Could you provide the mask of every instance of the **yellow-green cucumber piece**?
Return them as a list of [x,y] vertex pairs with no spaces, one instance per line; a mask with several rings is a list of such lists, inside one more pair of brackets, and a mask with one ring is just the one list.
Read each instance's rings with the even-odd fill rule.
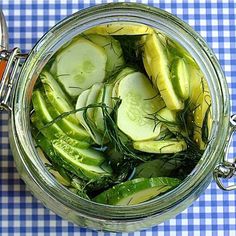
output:
[[[46,71],[42,71],[40,75],[40,79],[43,85],[45,92],[46,95],[48,99],[52,105],[59,113],[70,112],[74,110],[74,108],[66,94],[63,91],[58,83],[50,73]],[[75,114],[71,114],[67,116],[66,115],[66,119],[76,124],[78,124],[79,123],[75,116]]]
[[98,151],[91,148],[81,148],[72,146],[62,139],[57,139],[59,140],[53,140],[52,143],[55,152],[63,158],[68,158],[65,156],[69,156],[72,157],[80,162],[84,164],[97,166],[101,165],[105,162],[105,158],[102,153]]
[[157,91],[152,85],[148,78],[143,74],[139,72],[135,72],[126,76],[119,82],[117,94],[118,94],[118,97],[122,99],[121,105],[119,107],[117,113],[117,124],[120,130],[130,137],[134,141],[146,140],[157,137],[160,132],[160,124],[156,125],[152,119],[148,119],[148,116],[155,113],[163,107],[163,104],[160,104],[160,100],[157,96]]
[[122,206],[136,205],[146,201],[150,200],[167,191],[172,189],[180,184],[181,182],[180,180],[175,178],[161,177],[155,178],[138,178],[131,180],[118,184],[96,196],[93,200],[98,203],[112,205],[124,205]]
[[190,104],[190,108],[193,112],[193,124],[194,122],[193,137],[194,141],[196,142],[201,150],[204,150],[206,146],[206,142],[203,141],[203,131],[202,131],[205,118],[206,115],[211,106],[211,98],[209,89],[205,78],[199,67],[196,65],[189,65],[191,75],[190,92],[189,102]]
[[153,140],[149,141],[145,141],[133,142],[133,145],[134,149],[144,152],[149,153],[160,153],[164,154],[175,153],[183,151],[187,149],[187,145],[185,141],[183,140],[174,140],[170,139],[172,140],[156,140],[158,141]]
[[166,140],[170,139],[174,137],[174,133],[169,130],[166,125],[162,125],[160,130],[160,134],[155,139],[151,139],[156,141],[159,140]]
[[[189,103],[191,110],[193,110],[201,103],[203,95],[203,84],[205,79],[203,74],[199,67],[196,65],[191,65],[189,64],[188,66],[190,75],[191,75],[190,87],[189,102]],[[208,90],[208,87],[205,88]]]
[[211,105],[211,98],[209,94],[208,93],[204,93],[203,97],[202,102],[194,111],[193,113],[194,121],[194,125],[193,136],[194,140],[198,145],[201,150],[204,150],[206,146],[206,144],[202,139],[203,126],[205,118],[205,117],[207,114],[208,109],[210,109]]
[[95,44],[100,46],[104,48],[105,51],[107,56],[106,73],[106,78],[110,79],[109,78],[109,76],[114,72],[121,68],[124,65],[125,61],[123,56],[123,52],[119,41],[115,39],[111,36],[107,35],[91,34],[83,34],[83,37],[88,40],[89,40]]
[[57,54],[55,60],[56,74],[55,76],[61,84],[66,92],[73,98],[77,97],[82,91],[90,87],[95,83],[102,82],[105,78],[105,72],[106,68],[107,58],[104,48],[94,44],[90,41],[83,38],[78,38],[77,40],[72,42],[72,43]]
[[[87,106],[91,105],[92,104],[96,103],[98,95],[101,90],[103,86],[103,84],[101,83],[96,83],[89,89],[90,91],[87,98],[86,105]],[[89,108],[87,111],[88,119],[89,117],[92,121],[93,120],[94,112],[94,108]]]
[[99,25],[89,29],[84,33],[88,34],[92,34],[109,35],[138,35],[149,34],[153,33],[153,29],[147,25],[135,23],[126,23],[121,22],[117,23],[114,23]]
[[144,63],[144,67],[146,64],[146,70],[150,78],[153,82],[155,86],[159,89],[161,95],[167,107],[171,110],[180,110],[184,108],[184,103],[177,95],[172,84],[170,76],[170,63],[169,63],[166,51],[166,45],[163,45],[163,41],[160,40],[158,34],[154,33],[149,35],[142,36],[143,50],[143,57],[145,58]]
[[[182,58],[184,58],[187,62],[194,65],[196,63],[195,61],[188,51],[182,46],[180,42],[177,42],[170,38],[165,36],[162,34],[166,43],[167,47],[167,53],[170,60],[174,59],[176,56]],[[158,33],[160,34],[159,31]]]
[[[97,103],[102,103],[106,104],[108,112],[110,113],[112,111],[113,103],[112,97],[113,85],[111,84],[104,84],[104,85],[98,96]],[[97,129],[101,131],[102,132],[104,132],[104,121],[103,112],[101,108],[96,108],[94,111],[94,122],[96,125]]]
[[177,116],[177,112],[173,110],[170,110],[166,107],[164,107],[164,108],[159,111],[158,111],[156,116],[159,121],[162,122],[163,126],[167,127],[170,131],[174,133],[179,132],[180,132],[180,129]]
[[[90,129],[91,127],[89,126],[84,118],[84,112],[83,110],[76,112],[76,116],[79,121],[81,124],[89,134],[94,141],[96,143],[100,145],[105,141],[103,135],[95,129]],[[83,91],[79,96],[76,103],[76,110],[86,107],[86,104],[88,96],[90,92],[89,88],[88,90]]]
[[171,69],[171,80],[176,93],[181,99],[186,100],[187,100],[189,96],[190,84],[189,86],[190,80],[190,76],[188,66],[184,58],[177,58],[172,62]]

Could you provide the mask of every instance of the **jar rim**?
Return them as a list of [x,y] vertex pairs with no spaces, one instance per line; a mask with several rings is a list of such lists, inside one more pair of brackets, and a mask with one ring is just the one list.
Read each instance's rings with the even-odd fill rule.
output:
[[[32,50],[21,71],[12,102],[11,130],[14,136],[14,142],[11,142],[11,146],[18,145],[17,151],[18,157],[24,164],[24,167],[31,176],[40,186],[40,187],[48,192],[59,201],[74,210],[81,211],[92,216],[96,216],[96,212],[105,211],[102,217],[99,212],[98,217],[117,219],[128,218],[138,218],[168,210],[180,202],[179,200],[187,202],[191,194],[211,179],[211,172],[216,164],[220,159],[229,128],[229,96],[226,81],[217,59],[202,37],[197,34],[191,27],[175,16],[163,10],[136,3],[110,3],[94,6],[78,12],[66,18],[60,22],[45,34],[38,42]],[[206,77],[211,95],[213,99],[213,126],[212,137],[215,139],[209,144],[200,161],[190,175],[184,180],[182,184],[173,190],[155,199],[133,206],[113,206],[100,204],[83,199],[71,193],[61,185],[56,183],[52,176],[47,173],[41,173],[45,168],[41,162],[37,159],[37,153],[33,145],[32,137],[29,133],[29,107],[33,86],[41,69],[58,48],[77,34],[96,25],[103,23],[114,22],[115,20],[129,22],[135,22],[149,25],[160,30],[177,41],[186,48],[187,46],[192,55],[200,66]],[[92,203],[93,209],[87,209]],[[45,179],[50,180],[47,184]],[[179,199],[175,198],[178,193]],[[197,194],[191,202],[196,199]],[[61,195],[57,195],[60,191]]]

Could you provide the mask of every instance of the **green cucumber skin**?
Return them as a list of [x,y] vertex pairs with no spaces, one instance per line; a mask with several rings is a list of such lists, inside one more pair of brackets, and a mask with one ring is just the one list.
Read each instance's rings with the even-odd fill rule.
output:
[[[38,117],[45,125],[50,122],[54,119],[61,115],[50,103],[46,97],[46,96],[43,91],[35,90],[33,93],[32,99],[34,108]],[[63,118],[64,119],[59,120],[55,123],[65,134],[73,138],[75,138],[81,141],[85,141],[89,143],[91,142],[91,139],[88,133],[79,125],[77,125]],[[51,125],[52,126],[55,124]]]
[[31,123],[32,121],[33,126],[37,128],[38,132],[35,136],[35,140],[37,138],[40,133],[45,137],[50,140],[55,140],[55,139],[64,141],[70,145],[74,147],[80,148],[84,148],[85,149],[89,147],[90,145],[91,144],[85,141],[80,141],[76,139],[74,139],[68,136],[60,129],[58,125],[54,124],[43,129],[44,125],[41,120],[40,121],[35,113],[31,118]]
[[[67,120],[64,118],[62,118],[62,119],[55,122],[62,130],[65,134],[72,138],[77,139],[81,141],[85,141],[86,142],[91,143],[91,139],[89,135],[86,131],[81,125],[72,123],[71,121]],[[56,109],[49,104],[48,107],[48,109],[53,119],[54,119],[61,115]]]
[[38,132],[42,133],[47,138],[52,140],[60,137],[65,135],[65,134],[60,128],[57,124],[54,124],[50,126],[46,127],[45,128],[45,124],[39,119],[37,114],[35,112],[31,117],[31,121],[34,127],[37,128]]
[[160,187],[160,189],[165,187],[169,187],[169,189],[168,190],[180,184],[181,182],[179,179],[163,177],[159,177],[155,178],[139,178],[127,181],[120,184],[116,185],[109,189],[103,192],[94,198],[93,199],[95,202],[104,204],[113,205],[118,205],[121,200],[130,196],[143,190],[147,190],[154,187]]
[[[57,154],[55,162],[60,166],[66,169],[85,181],[89,181],[93,180],[94,181],[98,181],[111,175],[111,172],[107,171],[103,170],[105,171],[102,173],[100,171],[100,173],[92,171],[86,170],[86,168],[81,168],[81,164],[78,160],[77,163],[77,164],[71,162],[70,160],[66,159],[66,160],[57,152],[56,152]],[[83,164],[84,167],[89,166],[84,164]]]
[[[61,154],[63,157],[63,153],[66,153],[66,155],[72,156],[80,162],[84,164],[91,165],[97,165],[97,166],[101,165],[105,162],[105,158],[101,155],[103,154],[97,151],[90,149],[86,149],[87,152],[90,150],[91,154],[85,152],[85,150],[83,149],[74,147],[70,145],[65,141],[61,140],[54,140],[53,143],[54,148],[56,148],[57,152]],[[97,157],[91,157],[91,155],[97,155]]]
[[[79,167],[79,162],[78,160],[78,165],[71,164],[69,160],[64,158],[55,149],[54,143],[55,145],[55,139],[51,142],[41,135],[37,139],[36,137],[36,142],[42,149],[50,159],[50,161],[60,168],[64,168],[65,170],[69,171],[77,176],[82,179],[87,181],[94,180],[98,181],[102,181],[102,179],[107,177],[111,175],[111,171],[108,166],[108,169],[104,169],[104,173],[98,173],[87,170]],[[103,167],[103,164],[106,167],[104,163],[100,163],[100,166]]]
[[[74,110],[74,109],[67,96],[62,90],[59,84],[58,83],[50,73],[46,71],[43,71],[40,75],[40,79],[43,85],[45,93],[52,106],[56,108],[60,114],[65,112],[69,112]],[[76,114],[71,114],[66,117],[67,120],[77,124],[79,123],[75,115]]]
[[50,160],[52,163],[55,158],[55,153],[51,143],[46,137],[41,134],[35,137],[36,144],[43,150]]

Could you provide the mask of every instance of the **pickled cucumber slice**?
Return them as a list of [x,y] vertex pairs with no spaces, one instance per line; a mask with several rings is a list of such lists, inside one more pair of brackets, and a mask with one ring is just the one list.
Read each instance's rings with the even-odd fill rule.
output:
[[135,72],[135,70],[133,68],[127,67],[125,68],[119,73],[118,74],[113,82],[113,88],[112,95],[113,101],[113,105],[115,105],[115,98],[118,98],[118,90],[119,82],[126,76],[130,74]]
[[153,82],[159,90],[162,97],[165,102],[166,106],[171,110],[179,110],[183,109],[184,105],[181,99],[177,95],[170,79],[170,67],[169,62],[167,56],[166,49],[163,41],[160,40],[158,34],[149,34],[151,35],[142,36],[142,42],[144,43],[143,48],[143,57],[145,58],[144,63],[145,68],[149,76]]
[[45,127],[45,124],[38,118],[39,116],[36,112],[32,115],[31,116],[31,121],[34,127],[37,128],[38,132],[42,133],[44,136],[50,138],[48,139],[53,139],[58,138],[65,135],[65,134],[60,128],[57,124],[55,124]]
[[188,66],[184,59],[180,58],[178,58],[172,62],[171,78],[173,86],[177,95],[184,100],[188,99],[189,95],[189,82],[190,78],[189,77],[190,75],[188,71]]
[[156,141],[147,141],[133,142],[133,145],[134,149],[144,152],[151,153],[164,153],[166,154],[171,153],[175,153],[183,151],[187,149],[187,145],[185,141],[183,140],[160,140]]
[[[51,122],[61,114],[53,107],[52,106],[46,98],[45,94],[39,90],[35,90],[33,93],[32,98],[33,105],[37,115],[38,119],[41,120],[44,125],[49,124],[47,123]],[[87,141],[90,142],[90,137],[88,133],[81,126],[77,124],[77,125],[63,118],[56,121],[51,125],[48,127],[52,126],[55,129],[56,133],[61,133],[60,129],[61,130],[67,135],[73,138],[76,138],[83,141]]]
[[58,53],[55,59],[56,77],[63,87],[66,92],[72,97],[77,97],[83,90],[88,88],[97,82],[102,82],[105,77],[105,73],[107,58],[104,48],[94,44],[90,41],[83,38],[79,38],[79,39],[73,42],[68,46]]
[[83,37],[88,40],[89,40],[95,44],[100,46],[103,47],[107,56],[106,73],[106,78],[110,79],[109,78],[109,76],[113,74],[112,73],[123,66],[125,62],[123,55],[123,52],[120,44],[118,40],[114,39],[113,37],[108,35],[89,34],[83,34]]
[[124,23],[121,22],[117,23],[113,23],[109,24],[99,25],[90,29],[84,32],[87,34],[91,34],[110,35],[138,35],[149,34],[153,33],[153,29],[149,27],[146,25],[134,23]]
[[[86,122],[84,118],[84,111],[82,110],[83,111],[78,111],[76,114],[77,119],[78,119],[81,124],[90,135],[92,139],[93,139],[95,143],[99,144],[103,144],[104,140],[105,141],[102,135],[96,130],[95,129],[91,130],[89,126]],[[87,106],[86,105],[87,99],[90,92],[89,88],[88,90],[83,91],[80,95],[77,100],[76,106],[76,110],[80,109]]]
[[65,141],[61,139],[57,139],[59,140],[53,140],[52,144],[54,149],[57,154],[64,158],[69,158],[67,157],[73,156],[73,158],[84,164],[98,166],[105,162],[105,159],[101,152],[94,150],[91,148],[84,149],[82,148],[74,147],[69,144]]
[[[102,103],[102,102],[107,105],[107,109],[110,113],[112,110],[113,104],[112,97],[113,85],[111,84],[105,84],[103,88],[100,92],[98,98],[97,103]],[[104,131],[104,121],[103,112],[101,108],[96,108],[94,112],[94,121],[99,131]]]
[[[62,90],[60,86],[50,73],[46,71],[43,71],[40,75],[40,79],[43,84],[44,89],[47,97],[50,102],[54,108],[58,110],[59,113],[69,112],[73,110],[74,110],[74,108],[66,95]],[[66,119],[76,124],[78,124],[79,123],[74,114],[71,114],[67,116]]]
[[68,155],[64,153],[66,155],[61,155],[61,154],[53,144],[54,149],[57,153],[56,158],[56,163],[81,178],[88,181],[91,180],[97,180],[106,177],[110,176],[112,172],[110,167],[106,164],[103,164],[99,166],[95,165],[91,165],[85,164],[80,162],[80,160],[72,155]]
[[[90,89],[90,91],[87,98],[86,105],[87,106],[91,104],[96,103],[97,99],[98,96],[101,89],[102,89],[103,85],[102,83],[95,83]],[[94,108],[89,108],[87,111],[88,119],[89,117],[92,121],[93,120],[94,112]]]
[[160,132],[160,124],[155,125],[155,122],[151,119],[146,118],[151,114],[153,114],[162,108],[162,104],[160,104],[160,99],[157,98],[157,91],[153,87],[147,77],[143,74],[139,72],[135,72],[126,76],[119,82],[117,94],[122,100],[121,104],[117,112],[117,124],[120,130],[121,130],[131,138],[131,139],[136,141],[152,139],[158,136]]
[[111,169],[106,166],[101,166],[87,165],[77,161],[78,160],[74,160],[71,156],[67,156],[67,159],[65,159],[61,158],[58,154],[57,159],[58,157],[58,164],[62,165],[62,167],[73,173],[82,179],[89,181],[90,180],[94,180],[92,181],[98,180],[111,175]]
[[122,205],[126,206],[131,205],[135,205],[149,200],[154,198],[159,195],[175,187],[182,182],[178,179],[174,178],[160,177],[155,178],[139,178],[127,181],[117,185],[103,192],[94,198],[92,199],[96,202],[104,204],[115,205]]
[[[194,140],[198,145],[201,150],[204,150],[206,146],[206,142],[203,141],[203,127],[205,118],[207,114],[207,111],[210,109],[211,105],[211,98],[208,86],[203,74],[202,73],[200,69],[197,65],[193,66],[194,65],[189,65],[191,75],[190,92],[190,109],[192,110],[193,114],[194,129],[193,130],[193,138]],[[208,123],[211,124],[211,122]]]
[[177,115],[176,111],[170,110],[166,107],[162,109],[157,113],[157,119],[166,127],[173,133],[180,132],[180,130],[178,122]]

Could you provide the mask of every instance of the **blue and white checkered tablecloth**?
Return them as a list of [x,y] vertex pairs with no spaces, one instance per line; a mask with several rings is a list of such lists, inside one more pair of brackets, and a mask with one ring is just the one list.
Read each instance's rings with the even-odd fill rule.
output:
[[[15,167],[9,147],[7,127],[8,117],[6,113],[0,113],[0,235],[86,235],[115,235],[113,234],[98,232],[79,227],[62,219],[46,208],[30,194],[24,184],[20,179]],[[140,2],[164,9],[176,15],[188,23],[205,38],[216,54],[219,59],[224,71],[229,85],[232,102],[232,112],[236,113],[236,2],[230,1],[209,1],[205,2],[189,1],[175,1],[137,0]],[[186,210],[174,218],[159,225],[139,232],[118,234],[117,235],[143,235],[167,235],[173,236],[186,235],[220,235],[236,236],[236,192],[224,192],[217,188],[216,184],[213,182],[208,188],[194,204]],[[48,1],[18,0],[0,0],[0,6],[5,14],[8,26],[10,39],[10,48],[17,46],[24,51],[28,51],[47,30],[57,22],[72,13],[96,4],[108,2],[101,0],[87,0],[81,1],[71,0],[67,1],[63,0],[59,1],[53,0]],[[236,156],[236,141],[234,141],[230,149],[230,157]],[[229,183],[236,183],[233,179]]]

